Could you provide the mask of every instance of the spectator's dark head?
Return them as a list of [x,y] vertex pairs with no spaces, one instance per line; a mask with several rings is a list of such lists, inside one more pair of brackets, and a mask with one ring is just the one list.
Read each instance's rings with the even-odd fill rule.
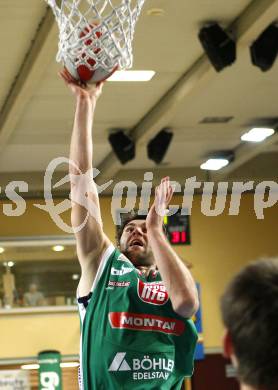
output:
[[227,330],[224,343],[224,347],[226,355],[234,360],[237,367],[238,377],[241,382],[260,390],[278,390],[278,258],[276,259],[267,259],[253,263],[244,268],[232,281],[227,288],[221,300],[221,308],[223,321]]

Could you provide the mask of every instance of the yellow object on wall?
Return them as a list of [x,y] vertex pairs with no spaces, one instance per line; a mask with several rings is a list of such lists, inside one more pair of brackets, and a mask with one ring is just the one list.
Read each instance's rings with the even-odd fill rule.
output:
[[3,296],[5,303],[5,304],[11,307],[13,302],[13,293],[15,286],[15,279],[13,274],[11,273],[9,268],[6,268],[6,271],[2,278],[3,278],[3,292],[4,292]]

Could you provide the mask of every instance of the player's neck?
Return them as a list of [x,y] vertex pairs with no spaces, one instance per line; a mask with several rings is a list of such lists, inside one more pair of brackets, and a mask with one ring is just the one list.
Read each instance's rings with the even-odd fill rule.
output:
[[136,268],[146,277],[148,277],[150,273],[151,272],[156,270],[156,266],[154,265],[150,265],[146,266],[142,265],[136,266]]

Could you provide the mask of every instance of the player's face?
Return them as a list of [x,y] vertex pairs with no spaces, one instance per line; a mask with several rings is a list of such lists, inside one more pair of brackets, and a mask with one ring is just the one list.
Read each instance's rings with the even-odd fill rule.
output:
[[123,253],[132,261],[134,265],[152,265],[154,262],[151,250],[148,241],[146,224],[145,220],[133,220],[127,224],[124,229],[120,241],[120,248]]

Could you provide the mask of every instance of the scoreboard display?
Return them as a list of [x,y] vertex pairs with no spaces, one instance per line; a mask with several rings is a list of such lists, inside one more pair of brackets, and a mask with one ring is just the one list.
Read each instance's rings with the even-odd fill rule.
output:
[[181,215],[181,211],[180,209],[177,213],[171,216],[165,216],[164,219],[164,224],[167,235],[169,242],[173,245],[191,245],[190,228],[189,219],[189,215]]

